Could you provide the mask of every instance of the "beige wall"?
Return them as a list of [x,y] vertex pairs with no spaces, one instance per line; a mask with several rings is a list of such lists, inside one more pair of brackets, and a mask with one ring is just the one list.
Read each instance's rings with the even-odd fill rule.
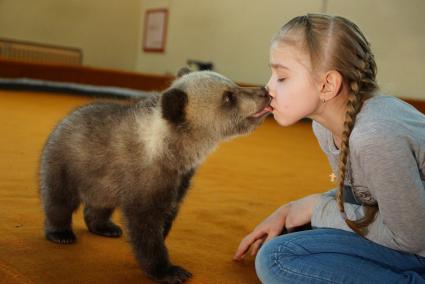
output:
[[[398,0],[268,0],[258,1],[236,0],[128,0],[124,1],[106,0],[102,1],[90,0],[0,0],[0,37],[4,37],[83,48],[85,65],[131,70],[157,74],[174,73],[190,59],[213,61],[217,71],[237,81],[256,84],[263,84],[269,79],[268,52],[270,39],[280,26],[294,16],[310,12],[320,12],[324,10],[331,14],[343,15],[355,21],[365,33],[372,45],[378,64],[378,80],[382,88],[392,94],[400,97],[425,100],[425,91],[420,83],[425,82],[425,73],[422,68],[425,64],[425,0],[402,1]],[[148,8],[165,8],[170,10],[166,49],[164,53],[150,53],[142,51],[142,41],[144,13]]]
[[378,67],[378,83],[385,92],[399,97],[420,99],[425,100],[425,78],[425,0],[411,0],[407,1],[391,0],[362,0],[350,1],[330,0],[328,7],[328,13],[345,16],[356,22],[366,35],[371,43],[376,59]]
[[215,62],[216,70],[235,80],[248,83],[263,84],[268,80],[269,72],[267,65],[269,43],[270,39],[283,23],[295,16],[309,12],[321,12],[325,10],[329,13],[346,16],[357,23],[371,42],[378,66],[378,80],[382,89],[395,96],[425,100],[425,90],[420,83],[425,81],[425,73],[423,69],[425,65],[425,1],[421,0],[402,1],[398,0],[361,0],[357,1],[341,0],[306,0],[302,1],[290,0],[266,0],[262,1],[228,0],[203,1],[198,0],[160,1],[142,0],[142,18],[146,9],[150,8],[167,7],[170,11],[169,25],[166,50],[164,54],[147,53],[140,50],[136,70],[153,73],[173,73],[190,58]]
[[213,61],[216,71],[230,77],[235,80],[248,83],[263,84],[268,77],[268,52],[270,40],[279,27],[293,15],[303,14],[310,11],[319,12],[321,8],[321,1],[303,0],[270,0],[262,1],[228,0],[202,1],[198,0],[160,1],[142,0],[143,16],[146,9],[162,7],[166,7],[170,10],[169,23],[166,51],[162,54],[151,53],[141,51],[138,60],[138,70],[145,72],[164,73],[175,73],[178,68],[186,64],[187,59],[195,59],[205,61]]
[[138,46],[140,10],[140,0],[127,0],[123,1],[109,0],[98,1],[92,0],[0,0],[0,37],[32,41],[37,42],[75,47],[83,49],[84,55],[84,64],[102,67],[135,70]]

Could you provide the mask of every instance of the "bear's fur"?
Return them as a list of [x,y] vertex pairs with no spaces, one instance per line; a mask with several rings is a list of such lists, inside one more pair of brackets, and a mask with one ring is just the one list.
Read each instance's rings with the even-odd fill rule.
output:
[[114,208],[120,207],[128,230],[128,236],[136,257],[141,267],[149,277],[161,283],[181,283],[191,276],[190,272],[170,262],[164,241],[177,214],[179,206],[189,186],[190,180],[198,166],[220,141],[249,132],[261,123],[269,110],[269,98],[265,88],[241,88],[225,77],[211,71],[191,72],[182,72],[169,89],[160,94],[156,94],[130,105],[107,103],[95,103],[78,108],[60,122],[50,135],[42,152],[40,170],[40,192],[45,214],[45,234],[47,239],[57,243],[73,243],[76,239],[71,227],[72,215],[80,203],[84,203],[84,218],[90,232],[109,237],[119,237],[122,233],[121,228],[110,221]]

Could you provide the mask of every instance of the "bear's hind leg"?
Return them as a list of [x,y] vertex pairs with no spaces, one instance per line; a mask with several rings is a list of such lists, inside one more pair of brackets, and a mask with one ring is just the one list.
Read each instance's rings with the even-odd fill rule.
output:
[[122,236],[122,231],[120,227],[112,222],[110,218],[113,212],[114,208],[97,208],[86,205],[84,209],[84,219],[88,228],[90,232],[95,234],[107,237],[114,237],[114,238]]
[[43,180],[41,187],[41,196],[45,213],[45,233],[46,239],[59,244],[70,244],[76,242],[76,237],[72,230],[72,213],[79,207],[80,201],[77,192],[68,190],[68,184],[67,184],[63,174],[54,175],[53,171],[47,178]]

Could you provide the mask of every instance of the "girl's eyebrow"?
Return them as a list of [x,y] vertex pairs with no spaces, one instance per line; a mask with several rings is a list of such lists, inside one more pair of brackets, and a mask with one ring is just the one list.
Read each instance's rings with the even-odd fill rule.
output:
[[269,67],[270,67],[274,69],[284,69],[289,70],[289,68],[281,64],[275,63],[269,63]]

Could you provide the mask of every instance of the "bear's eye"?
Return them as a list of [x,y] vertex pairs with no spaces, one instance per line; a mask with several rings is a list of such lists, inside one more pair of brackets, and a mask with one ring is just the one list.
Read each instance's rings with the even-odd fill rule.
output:
[[225,105],[234,105],[236,101],[236,98],[233,92],[229,91],[225,91],[223,94],[223,101]]

